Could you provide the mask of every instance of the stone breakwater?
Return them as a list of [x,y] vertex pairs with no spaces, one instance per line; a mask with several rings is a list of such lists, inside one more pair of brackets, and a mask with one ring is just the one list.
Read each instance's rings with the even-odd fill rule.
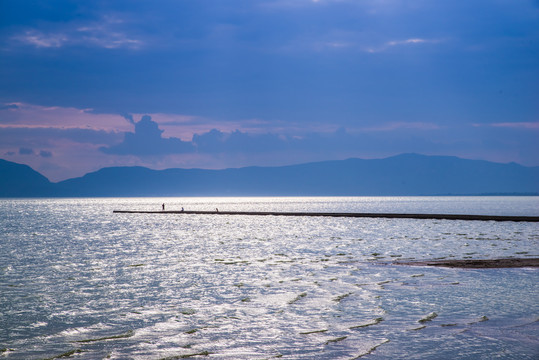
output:
[[324,217],[375,218],[396,218],[419,219],[456,220],[496,221],[533,222],[539,222],[539,216],[515,216],[493,215],[448,214],[419,214],[397,213],[343,213],[321,212],[264,212],[242,211],[188,211],[169,211],[171,210],[163,211],[127,210],[114,210],[113,213],[152,214],[184,214],[213,215],[239,215],[262,216],[301,216]]

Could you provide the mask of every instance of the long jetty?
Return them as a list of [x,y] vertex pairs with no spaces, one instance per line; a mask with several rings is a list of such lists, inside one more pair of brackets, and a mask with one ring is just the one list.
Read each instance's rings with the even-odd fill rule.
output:
[[113,213],[142,214],[178,214],[217,215],[237,215],[260,216],[291,216],[314,217],[337,217],[360,218],[392,218],[415,219],[457,220],[495,221],[532,222],[539,222],[539,216],[513,216],[491,215],[455,214],[419,214],[397,213],[343,213],[321,212],[276,212],[232,211],[202,211],[196,210],[174,211],[168,210],[164,211],[126,210],[114,210]]

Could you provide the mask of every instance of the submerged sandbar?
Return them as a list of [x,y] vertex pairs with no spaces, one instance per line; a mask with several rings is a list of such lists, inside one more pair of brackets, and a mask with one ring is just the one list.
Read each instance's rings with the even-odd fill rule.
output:
[[489,268],[510,268],[533,267],[539,267],[539,258],[506,258],[502,259],[473,259],[451,260],[414,261],[400,262],[394,262],[391,264],[399,265],[422,266],[433,266],[457,268],[472,268],[476,269]]

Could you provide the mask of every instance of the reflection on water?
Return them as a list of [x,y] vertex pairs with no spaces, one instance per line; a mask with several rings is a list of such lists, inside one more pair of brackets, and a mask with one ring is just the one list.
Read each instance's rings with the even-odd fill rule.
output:
[[221,359],[350,359],[360,357],[371,359],[498,358],[533,359],[539,355],[538,269],[499,269],[467,270],[389,265],[392,260],[454,258],[538,257],[539,228],[538,224],[437,220],[324,218],[141,214],[112,214],[113,209],[159,210],[164,201],[169,209],[282,211],[427,212],[538,215],[537,198],[447,198],[226,198],[1,200],[0,223],[4,227],[0,252],[0,355],[10,359],[77,358],[146,359],[180,358],[188,356]]

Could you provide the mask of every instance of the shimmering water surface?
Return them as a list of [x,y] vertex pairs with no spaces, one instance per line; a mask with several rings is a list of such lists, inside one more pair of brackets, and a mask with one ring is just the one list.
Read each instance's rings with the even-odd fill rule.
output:
[[471,359],[537,359],[539,355],[539,272],[538,268],[472,270],[391,265],[396,260],[462,259],[512,257],[539,257],[539,224],[531,223],[439,220],[154,214],[112,214],[112,210],[159,210],[164,202],[169,210],[195,210],[375,212],[445,213],[507,215],[539,215],[539,197],[414,197],[406,198],[173,198],[0,200],[0,358],[15,359],[178,359],[188,357],[218,359],[431,359],[448,358]]

